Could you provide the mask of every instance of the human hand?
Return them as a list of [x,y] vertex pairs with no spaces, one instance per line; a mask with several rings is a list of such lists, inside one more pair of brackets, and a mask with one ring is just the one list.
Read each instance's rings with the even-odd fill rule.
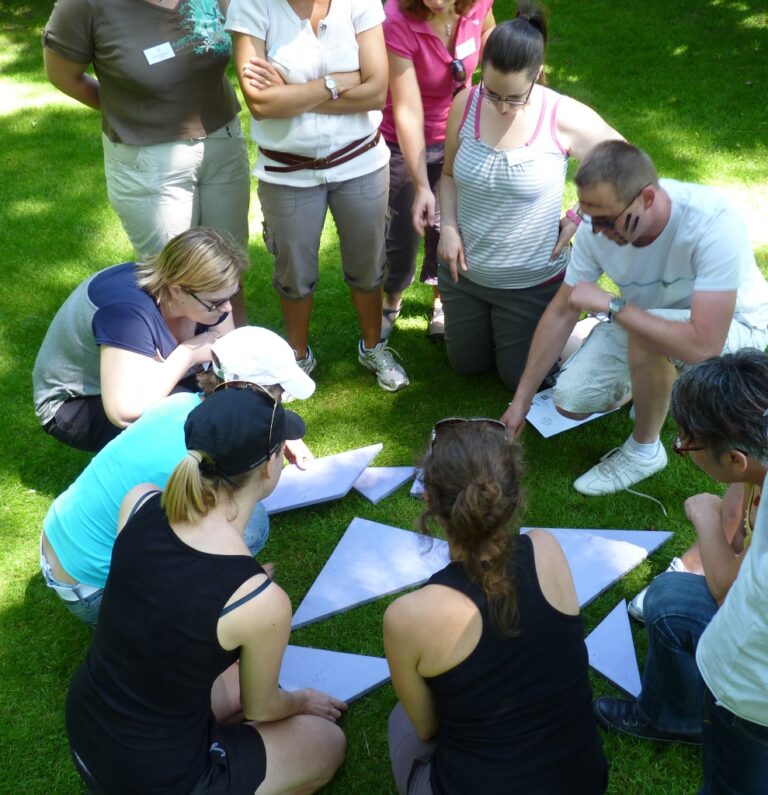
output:
[[501,417],[501,421],[506,425],[512,437],[515,438],[521,433],[524,427],[527,413],[530,408],[530,402],[517,397],[509,404],[507,409]]
[[316,715],[332,722],[336,722],[347,709],[347,704],[329,695],[310,688],[307,688],[301,691],[303,705],[300,714]]
[[437,257],[449,265],[451,277],[454,283],[458,283],[458,270],[467,271],[467,267],[464,256],[463,244],[457,230],[453,227],[449,226],[442,226],[437,251]]
[[578,228],[577,224],[568,217],[564,216],[560,219],[559,226],[559,234],[558,239],[550,257],[550,261],[555,260],[560,254],[564,248],[568,245]]
[[580,311],[584,311],[596,313],[608,313],[610,301],[613,296],[612,294],[602,289],[592,282],[580,282],[573,287],[570,293],[569,300],[569,306]]
[[425,227],[430,226],[434,226],[435,220],[435,196],[428,187],[418,186],[416,189],[415,195],[411,210],[413,227],[419,234],[423,235]]
[[268,60],[253,56],[243,68],[243,75],[249,82],[252,87],[261,90],[274,86],[284,85],[285,81],[280,73]]
[[302,439],[296,440],[286,440],[284,446],[284,454],[289,463],[295,465],[298,469],[305,470],[310,462],[314,460],[314,456]]
[[222,335],[217,326],[214,328],[183,341],[179,346],[186,348],[190,357],[190,366],[197,364],[202,364],[211,361],[211,345]]
[[688,498],[684,504],[686,515],[694,526],[697,534],[709,532],[722,528],[722,500],[719,496],[708,493],[701,493]]

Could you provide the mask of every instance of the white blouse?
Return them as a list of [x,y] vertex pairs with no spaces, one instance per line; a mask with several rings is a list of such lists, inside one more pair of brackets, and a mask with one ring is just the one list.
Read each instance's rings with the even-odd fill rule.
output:
[[[335,72],[353,71],[360,68],[356,35],[381,24],[385,17],[380,0],[333,0],[326,18],[320,22],[318,36],[314,33],[309,20],[299,18],[286,0],[231,0],[224,28],[264,41],[267,58],[289,84],[305,83]],[[284,119],[251,120],[251,137],[260,147],[313,158],[326,156],[354,141],[374,134],[381,122],[382,111],[373,111],[334,115],[309,111],[295,117]],[[371,173],[388,163],[389,151],[382,138],[376,147],[341,165],[317,171],[308,169],[286,173],[264,171],[264,165],[280,165],[260,152],[253,172],[260,179],[268,182],[302,187],[341,181]]]

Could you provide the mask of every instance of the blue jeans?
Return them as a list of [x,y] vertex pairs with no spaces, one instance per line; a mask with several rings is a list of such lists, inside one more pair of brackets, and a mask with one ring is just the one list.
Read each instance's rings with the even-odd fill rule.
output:
[[249,519],[244,529],[243,537],[246,545],[253,556],[255,556],[260,552],[267,542],[270,527],[268,514],[261,502],[257,502]]
[[703,757],[704,783],[699,795],[759,795],[768,792],[768,726],[759,725],[738,717],[727,709],[716,704],[713,694],[705,686],[702,753]]
[[652,581],[646,594],[643,608],[648,637],[648,653],[642,680],[642,691],[638,701],[638,710],[641,718],[657,729],[677,733],[699,735],[701,731],[705,685],[696,665],[695,654],[699,639],[719,607],[708,590],[704,576],[677,572],[666,572]]

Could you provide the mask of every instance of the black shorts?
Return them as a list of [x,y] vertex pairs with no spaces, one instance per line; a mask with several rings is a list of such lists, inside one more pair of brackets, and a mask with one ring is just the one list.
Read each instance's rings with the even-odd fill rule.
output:
[[254,727],[246,724],[217,725],[212,720],[209,733],[209,767],[189,795],[252,795],[264,780],[266,773],[266,750],[260,734]]

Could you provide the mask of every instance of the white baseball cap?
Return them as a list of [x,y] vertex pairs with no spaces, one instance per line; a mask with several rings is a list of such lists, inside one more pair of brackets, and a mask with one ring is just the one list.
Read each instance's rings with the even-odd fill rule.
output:
[[315,383],[297,364],[292,348],[283,338],[268,329],[254,326],[244,326],[233,330],[216,341],[211,347],[213,372],[224,381],[246,381],[265,386],[278,384],[287,392],[299,399],[309,398],[315,390]]

